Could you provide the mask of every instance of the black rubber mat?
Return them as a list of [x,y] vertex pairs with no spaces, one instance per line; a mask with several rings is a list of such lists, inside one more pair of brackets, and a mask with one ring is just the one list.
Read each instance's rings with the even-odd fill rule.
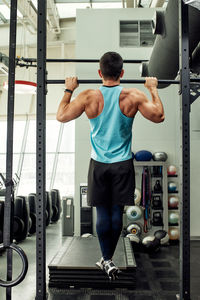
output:
[[136,264],[131,245],[129,239],[125,238],[120,239],[113,259],[122,272],[119,275],[119,279],[111,282],[108,277],[104,272],[97,268],[95,264],[101,257],[98,240],[96,237],[83,238],[81,237],[71,237],[73,238],[68,238],[60,250],[53,259],[49,265],[49,287],[55,287],[64,288],[71,287],[78,288],[82,287],[103,288],[127,288],[134,289],[136,280],[135,276],[136,268]]
[[[125,289],[105,290],[84,289],[74,290],[69,289],[62,291],[66,298],[60,298],[59,293],[53,292],[51,295],[50,300],[64,300],[62,299],[71,300],[109,300],[113,299],[118,300],[177,300],[176,294],[178,294],[179,288],[179,249],[177,245],[174,246],[162,247],[160,251],[154,254],[148,254],[141,251],[135,252],[134,253],[137,265],[137,269],[136,276],[137,280],[135,290],[129,290]],[[194,273],[195,277],[191,278],[191,300],[200,300],[200,287],[199,289],[200,275],[199,260],[200,242],[197,242],[191,250],[191,267],[194,265],[191,269],[191,274]],[[195,247],[197,243],[197,247]]]
[[[177,300],[176,296],[179,292],[179,249],[177,245],[174,246],[162,247],[160,251],[154,254],[148,254],[141,251],[135,252],[134,253],[137,265],[136,278],[137,278],[135,290],[129,290],[120,288],[113,290],[109,290],[79,289],[78,291],[74,290],[62,290],[66,297],[67,298],[60,298],[58,294],[52,294],[52,299],[50,296],[50,300],[59,300],[63,299],[70,300],[109,300],[113,299],[118,300]],[[199,261],[200,242],[198,242],[197,249],[195,247],[191,249],[191,274],[194,273],[193,278],[191,278],[191,300],[200,300],[199,291],[200,274]],[[77,297],[77,293],[79,293],[78,299]],[[195,252],[198,249],[198,253]],[[69,294],[71,294],[71,299],[69,295]]]

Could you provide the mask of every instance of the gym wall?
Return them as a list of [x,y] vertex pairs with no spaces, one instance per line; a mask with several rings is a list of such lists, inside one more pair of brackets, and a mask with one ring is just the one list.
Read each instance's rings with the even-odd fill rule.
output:
[[[129,48],[119,46],[119,20],[151,20],[155,10],[151,9],[142,9],[110,9],[108,10],[78,10],[76,24],[77,28],[76,57],[83,58],[98,58],[107,51],[117,51],[126,59],[149,59],[152,49],[151,47]],[[165,151],[168,155],[168,164],[174,164],[179,167],[180,150],[179,146],[180,134],[180,111],[178,91],[178,86],[169,86],[168,88],[159,90],[159,94],[163,102],[166,118],[164,123],[159,124],[155,124],[145,119],[139,114],[136,116],[133,128],[133,143],[132,148],[134,152],[144,149],[154,152],[159,151]],[[79,187],[81,183],[87,183],[87,173],[90,156],[89,123],[86,117],[84,116],[76,120],[75,139],[76,144],[75,153],[75,221],[75,234],[80,234],[80,211],[79,207],[80,203]],[[197,213],[198,193],[192,187],[191,194],[192,203],[191,220],[191,236],[200,236],[200,234],[197,230],[199,227]],[[82,79],[94,79],[98,78],[97,70],[99,64],[77,64],[77,76]],[[124,64],[125,73],[124,78],[129,79],[140,78],[139,69],[139,64]],[[198,186],[197,177],[192,170],[192,177],[193,185]],[[148,93],[148,91],[141,85],[134,85],[139,88]],[[80,90],[92,87],[84,85],[78,89]],[[195,149],[192,141],[192,154],[195,155]],[[192,169],[193,171],[194,163],[192,158]],[[92,85],[93,89],[99,86]],[[199,172],[196,168],[196,159],[195,162],[195,169]],[[196,139],[195,143],[200,143]],[[125,86],[130,88],[130,85]]]

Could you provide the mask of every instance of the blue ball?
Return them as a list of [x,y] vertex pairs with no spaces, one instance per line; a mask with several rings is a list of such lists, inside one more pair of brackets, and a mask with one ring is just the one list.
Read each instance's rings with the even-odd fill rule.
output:
[[140,150],[142,151],[138,151],[135,155],[135,159],[138,161],[150,161],[152,158],[152,153],[146,150]]
[[177,188],[177,186],[175,182],[169,182],[168,185],[168,192],[175,192]]

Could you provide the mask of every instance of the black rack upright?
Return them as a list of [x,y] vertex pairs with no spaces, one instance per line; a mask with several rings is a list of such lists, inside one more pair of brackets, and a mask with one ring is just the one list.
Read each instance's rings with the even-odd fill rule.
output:
[[188,5],[185,5],[182,0],[179,0],[179,59],[180,81],[180,87],[181,99],[180,108],[182,124],[181,129],[181,144],[180,142],[181,150],[181,166],[182,170],[181,175],[181,182],[182,186],[181,193],[181,199],[180,212],[182,217],[180,219],[180,289],[180,299],[189,300],[190,298],[190,80],[189,57],[189,34]]
[[38,28],[37,35],[37,113],[36,130],[37,134],[36,143],[36,189],[37,201],[36,212],[37,216],[36,229],[36,273],[37,277],[36,282],[36,300],[46,300],[47,295],[46,290],[46,221],[45,217],[46,203],[45,199],[46,183],[46,92],[47,94],[46,85],[46,15],[46,0],[38,0],[38,15],[37,24]]

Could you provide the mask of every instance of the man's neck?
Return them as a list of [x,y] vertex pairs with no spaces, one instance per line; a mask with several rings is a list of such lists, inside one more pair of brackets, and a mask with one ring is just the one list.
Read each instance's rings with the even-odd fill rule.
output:
[[106,79],[108,80],[102,79],[104,87],[105,86],[113,86],[120,85],[120,79],[116,80]]

